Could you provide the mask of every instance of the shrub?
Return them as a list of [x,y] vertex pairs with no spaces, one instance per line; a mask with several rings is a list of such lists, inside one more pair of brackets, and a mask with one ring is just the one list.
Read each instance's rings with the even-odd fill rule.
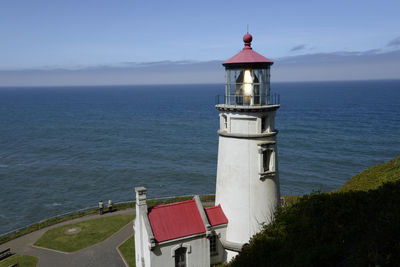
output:
[[400,213],[397,209],[400,205],[400,182],[385,184],[376,190],[364,191],[354,191],[343,193],[317,193],[303,196],[295,205],[280,208],[277,212],[274,223],[265,227],[263,231],[253,236],[250,242],[242,251],[228,266],[353,266],[400,265]]

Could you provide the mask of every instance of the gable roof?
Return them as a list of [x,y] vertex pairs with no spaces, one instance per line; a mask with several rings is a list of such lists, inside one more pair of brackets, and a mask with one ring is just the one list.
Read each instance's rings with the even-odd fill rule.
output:
[[149,221],[155,238],[157,242],[161,242],[182,237],[203,233],[206,231],[205,227],[198,209],[195,200],[188,200],[174,203],[157,206],[149,209],[148,214]]
[[223,211],[220,205],[217,206],[205,208],[205,212],[209,222],[211,226],[214,226],[228,223],[228,220]]

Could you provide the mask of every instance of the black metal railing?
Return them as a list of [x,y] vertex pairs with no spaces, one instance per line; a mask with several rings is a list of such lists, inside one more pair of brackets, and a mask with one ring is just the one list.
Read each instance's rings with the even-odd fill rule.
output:
[[273,93],[269,95],[241,95],[237,94],[233,95],[217,95],[215,100],[216,104],[216,105],[223,104],[227,105],[244,106],[254,106],[275,105],[279,105],[280,103],[280,95],[276,93]]

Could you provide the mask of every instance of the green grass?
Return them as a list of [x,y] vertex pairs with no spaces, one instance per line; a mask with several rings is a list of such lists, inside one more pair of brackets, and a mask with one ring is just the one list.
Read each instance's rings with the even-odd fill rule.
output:
[[[36,241],[35,245],[65,252],[73,252],[98,243],[109,237],[128,223],[134,219],[134,215],[114,215],[116,216],[111,216],[67,225],[58,227],[47,231]],[[64,233],[66,230],[74,227],[78,227],[82,230],[78,233],[73,235],[68,235]]]
[[39,260],[38,258],[32,256],[26,255],[20,255],[16,254],[12,256],[1,261],[0,262],[0,267],[8,267],[11,265],[16,264],[18,263],[20,267],[35,267],[37,264]]
[[135,251],[134,236],[132,236],[122,244],[119,247],[119,249],[123,256],[125,260],[129,265],[131,267],[135,267]]
[[41,229],[46,227],[60,223],[66,221],[89,215],[98,213],[98,209],[94,209],[87,211],[79,212],[65,216],[52,218],[39,223],[36,223],[30,226],[23,230],[17,232],[11,235],[5,236],[0,237],[0,244],[2,244],[11,240],[30,233]]
[[[98,209],[97,208],[89,210],[78,212],[71,214],[63,216],[51,218],[41,222],[33,224],[22,230],[14,233],[13,234],[0,237],[0,244],[5,243],[11,240],[38,230],[53,225],[66,221],[94,214],[98,214]],[[183,200],[192,199],[192,197],[178,197],[164,200],[148,200],[147,202],[149,207],[162,204],[174,202]],[[122,210],[130,208],[135,208],[135,202],[126,202],[124,203],[116,203],[112,206],[114,211],[118,210]],[[199,198],[204,202],[213,202],[215,199],[215,195],[206,195]]]
[[400,180],[400,156],[383,164],[376,165],[356,175],[348,181],[340,188],[335,192],[363,191],[365,191],[377,188],[383,184],[388,182],[392,182]]

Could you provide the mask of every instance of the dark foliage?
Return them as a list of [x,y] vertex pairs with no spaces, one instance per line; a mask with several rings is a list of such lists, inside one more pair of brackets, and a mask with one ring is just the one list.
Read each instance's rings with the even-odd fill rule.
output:
[[282,208],[277,211],[275,221],[272,225],[266,226],[262,232],[253,236],[249,244],[244,247],[242,252],[227,266],[400,266],[400,182],[385,184],[377,189],[366,191],[354,191],[343,193],[316,193],[304,196],[294,205]]

